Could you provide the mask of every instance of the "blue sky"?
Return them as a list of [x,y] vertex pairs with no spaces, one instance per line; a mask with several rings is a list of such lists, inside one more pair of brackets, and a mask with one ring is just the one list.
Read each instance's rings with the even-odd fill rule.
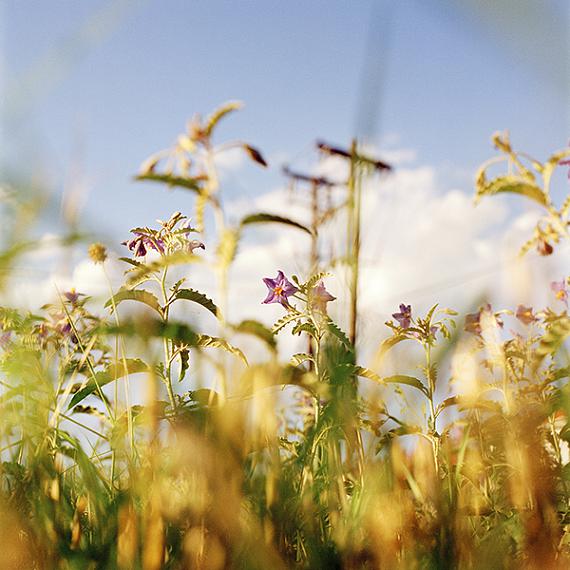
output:
[[[226,186],[226,196],[255,196],[280,184],[280,161],[294,158],[301,167],[310,162],[311,143],[317,136],[345,145],[355,133],[369,135],[374,143],[387,142],[416,151],[418,162],[439,168],[443,184],[460,184],[470,193],[468,177],[480,162],[492,154],[488,136],[497,129],[509,128],[515,144],[539,156],[565,145],[570,133],[568,117],[568,60],[565,1],[542,1],[546,20],[533,28],[538,36],[517,37],[524,17],[520,7],[534,2],[507,2],[501,17],[490,20],[472,9],[474,2],[448,2],[441,0],[280,2],[276,1],[175,1],[117,2],[87,1],[53,0],[41,2],[7,0],[2,4],[3,80],[3,153],[11,168],[42,169],[57,192],[74,168],[79,168],[91,188],[85,213],[92,226],[121,236],[132,226],[165,216],[174,209],[187,209],[189,197],[180,194],[166,195],[156,187],[132,183],[130,178],[147,155],[172,143],[194,111],[207,113],[228,98],[245,101],[246,109],[225,123],[220,138],[244,137],[276,161],[268,173],[249,167]],[[504,20],[513,24],[495,33]]]

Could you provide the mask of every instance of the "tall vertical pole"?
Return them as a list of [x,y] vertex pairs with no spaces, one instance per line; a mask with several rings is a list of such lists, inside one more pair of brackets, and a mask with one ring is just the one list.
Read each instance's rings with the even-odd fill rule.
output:
[[350,275],[350,312],[349,335],[350,340],[354,348],[356,347],[358,320],[358,300],[359,268],[361,219],[361,188],[358,164],[357,161],[357,144],[356,139],[353,139],[351,147],[350,158],[350,171],[348,183],[349,195],[349,209],[348,213],[349,219],[348,251],[351,274]]

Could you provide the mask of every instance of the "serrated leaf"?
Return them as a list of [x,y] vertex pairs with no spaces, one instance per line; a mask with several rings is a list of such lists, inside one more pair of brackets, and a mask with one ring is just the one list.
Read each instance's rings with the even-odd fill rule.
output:
[[218,108],[207,118],[205,126],[204,131],[205,136],[210,137],[212,134],[214,129],[222,118],[233,112],[242,108],[243,107],[243,103],[239,101],[231,101],[224,104]]
[[388,383],[392,383],[401,384],[413,387],[420,391],[425,395],[428,396],[427,390],[420,380],[414,377],[405,375],[393,375],[395,376],[383,377],[382,380],[383,382]]
[[122,301],[134,301],[145,304],[157,312],[161,316],[163,315],[162,308],[160,305],[158,300],[154,294],[148,291],[139,289],[120,289],[114,296],[105,303],[105,308],[107,308],[119,305]]
[[189,177],[183,177],[164,173],[160,174],[151,172],[140,174],[133,178],[137,181],[151,181],[166,184],[170,187],[179,187],[190,190],[197,193],[202,193],[202,185],[203,180]]
[[168,304],[180,299],[194,302],[200,305],[209,311],[215,316],[219,317],[219,310],[215,303],[204,294],[196,290],[185,288],[183,289],[179,289],[171,299]]
[[319,272],[311,277],[307,282],[306,285],[306,290],[309,291],[315,287],[321,280],[327,277],[331,277],[332,275],[331,273],[327,272]]
[[126,362],[121,362],[107,366],[104,370],[96,373],[94,378],[89,379],[87,383],[82,389],[75,393],[68,407],[70,409],[87,397],[106,385],[125,376],[148,371],[149,367],[145,362],[139,359],[126,359]]
[[254,214],[249,215],[243,218],[240,225],[243,226],[255,224],[274,223],[291,226],[301,230],[311,235],[312,235],[311,230],[302,224],[292,219],[277,215],[268,213],[259,212]]
[[356,375],[372,380],[379,383],[383,383],[382,378],[375,372],[367,368],[359,366],[354,366],[353,368]]
[[353,348],[352,344],[349,339],[345,332],[332,321],[330,319],[327,323],[327,328],[329,333],[339,340],[343,345],[350,350],[354,349]]
[[292,330],[292,335],[299,335],[303,332],[308,333],[311,337],[315,338],[317,334],[315,327],[311,323],[307,322],[299,322]]
[[133,266],[134,267],[139,267],[144,264],[136,260],[126,257],[119,257],[118,259]]
[[219,348],[237,356],[243,361],[246,366],[248,366],[248,362],[243,352],[238,348],[234,346],[229,343],[224,339],[217,337],[213,337],[206,335],[198,335],[197,339],[196,346],[202,348]]
[[307,353],[296,353],[291,357],[290,362],[293,366],[298,366],[304,363],[305,362],[309,361],[314,363],[314,359],[313,356]]
[[476,196],[477,200],[483,196],[492,195],[500,193],[513,193],[525,196],[545,207],[548,202],[547,198],[541,188],[522,177],[511,175],[497,177],[490,181],[479,185]]
[[276,340],[271,330],[261,323],[255,320],[245,320],[237,325],[233,326],[233,330],[239,333],[247,334],[255,336],[267,344],[269,348],[273,351],[276,349]]
[[302,314],[295,312],[291,312],[282,317],[275,322],[271,330],[274,335],[281,330],[290,323],[302,317]]

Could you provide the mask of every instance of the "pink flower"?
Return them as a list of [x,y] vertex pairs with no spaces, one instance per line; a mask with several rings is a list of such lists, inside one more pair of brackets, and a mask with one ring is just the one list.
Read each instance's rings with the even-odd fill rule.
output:
[[279,270],[276,279],[266,278],[262,278],[269,290],[268,294],[263,303],[267,304],[274,303],[278,303],[287,308],[289,307],[288,297],[296,293],[298,290],[285,276],[283,272]]
[[320,281],[313,289],[311,292],[310,299],[312,308],[323,313],[326,313],[326,304],[331,301],[334,301],[336,298],[327,291],[322,281]]

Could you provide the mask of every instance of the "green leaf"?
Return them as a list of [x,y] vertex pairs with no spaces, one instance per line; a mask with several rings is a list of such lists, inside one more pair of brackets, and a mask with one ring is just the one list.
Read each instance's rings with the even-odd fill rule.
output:
[[274,335],[281,330],[290,323],[302,317],[302,314],[297,312],[290,312],[285,315],[275,322],[271,330]]
[[302,364],[307,361],[314,362],[314,358],[310,354],[304,353],[296,353],[291,357],[290,362],[293,366],[298,366]]
[[254,336],[265,342],[272,351],[275,351],[277,345],[276,340],[271,330],[261,323],[255,320],[245,320],[240,323],[232,327],[235,332]]
[[536,368],[546,356],[556,353],[565,341],[570,335],[570,318],[566,317],[561,317],[550,325],[541,339],[539,345],[534,354]]
[[194,302],[200,305],[209,311],[215,316],[219,317],[219,310],[212,300],[202,293],[193,289],[188,289],[179,289],[169,301],[168,304],[169,305],[176,300],[181,299]]
[[87,383],[82,389],[75,393],[68,407],[70,409],[88,396],[96,392],[102,387],[109,383],[128,375],[149,371],[148,365],[143,361],[139,359],[126,359],[126,362],[121,362],[107,366],[104,370],[96,373],[94,378],[89,379]]
[[214,129],[217,125],[220,120],[230,113],[240,109],[243,107],[243,103],[239,101],[231,101],[224,104],[218,108],[207,118],[206,123],[204,130],[205,136],[210,137],[212,134]]
[[327,277],[331,277],[332,275],[331,273],[327,272],[319,272],[311,277],[307,282],[305,287],[306,291],[310,291],[323,279]]
[[437,406],[435,413],[436,417],[445,409],[452,406],[460,404],[459,403],[459,398],[456,396],[452,396],[447,398]]
[[544,183],[545,190],[548,190],[550,185],[550,180],[555,169],[559,166],[560,162],[566,158],[570,157],[570,149],[564,149],[566,150],[559,151],[553,154],[544,165],[543,171],[542,171]]
[[234,346],[229,343],[224,339],[216,337],[212,337],[207,335],[198,335],[196,346],[203,348],[219,348],[239,357],[247,367],[248,366],[248,362],[243,352],[238,348]]
[[183,177],[165,173],[161,174],[151,172],[140,174],[133,178],[137,181],[149,181],[162,183],[172,187],[179,187],[187,189],[200,194],[202,191],[201,180],[189,177]]
[[344,346],[350,350],[353,350],[353,346],[345,332],[337,325],[330,319],[327,324],[327,328],[329,333],[340,341]]
[[163,315],[162,309],[155,295],[149,291],[123,288],[118,291],[114,296],[105,303],[105,308],[107,308],[119,305],[121,302],[130,300],[145,304],[153,309],[161,316]]
[[428,396],[428,392],[424,385],[423,385],[421,381],[414,377],[405,375],[396,375],[382,378],[382,381],[386,383],[392,383],[401,384],[413,387],[420,391],[425,395]]
[[192,401],[197,403],[202,406],[217,406],[219,402],[219,395],[216,391],[209,389],[202,389],[194,390],[189,392],[189,396]]
[[511,175],[497,177],[488,183],[485,179],[480,179],[479,186],[477,190],[476,199],[479,199],[483,196],[492,195],[500,193],[513,193],[525,196],[543,206],[547,206],[548,200],[541,188],[522,177]]
[[294,227],[312,235],[312,233],[310,229],[298,222],[288,218],[273,214],[260,212],[260,213],[251,214],[243,218],[240,225],[243,226],[255,224],[272,223],[277,223]]
[[317,331],[315,327],[312,323],[308,322],[300,322],[293,327],[292,332],[293,335],[300,335],[303,331],[309,335],[313,338],[317,338]]
[[403,341],[408,339],[407,335],[400,334],[396,334],[386,339],[381,343],[379,348],[378,355],[381,358],[389,349]]
[[131,273],[131,274],[127,279],[127,284],[129,287],[133,287],[149,279],[152,274],[166,267],[191,263],[196,262],[201,262],[202,260],[199,256],[183,251],[178,251],[166,256],[162,256],[158,259],[147,264],[143,264]]
[[379,383],[383,383],[382,378],[378,374],[371,370],[367,368],[359,366],[354,366],[353,368],[356,375],[372,380]]
[[100,327],[101,334],[112,335],[122,335],[144,339],[157,338],[165,338],[177,341],[190,346],[196,346],[198,340],[198,336],[188,325],[173,321],[165,322],[157,319],[141,318],[136,320],[124,321],[119,325],[109,325]]
[[118,259],[135,267],[139,267],[144,264],[136,260],[126,257],[119,257]]

